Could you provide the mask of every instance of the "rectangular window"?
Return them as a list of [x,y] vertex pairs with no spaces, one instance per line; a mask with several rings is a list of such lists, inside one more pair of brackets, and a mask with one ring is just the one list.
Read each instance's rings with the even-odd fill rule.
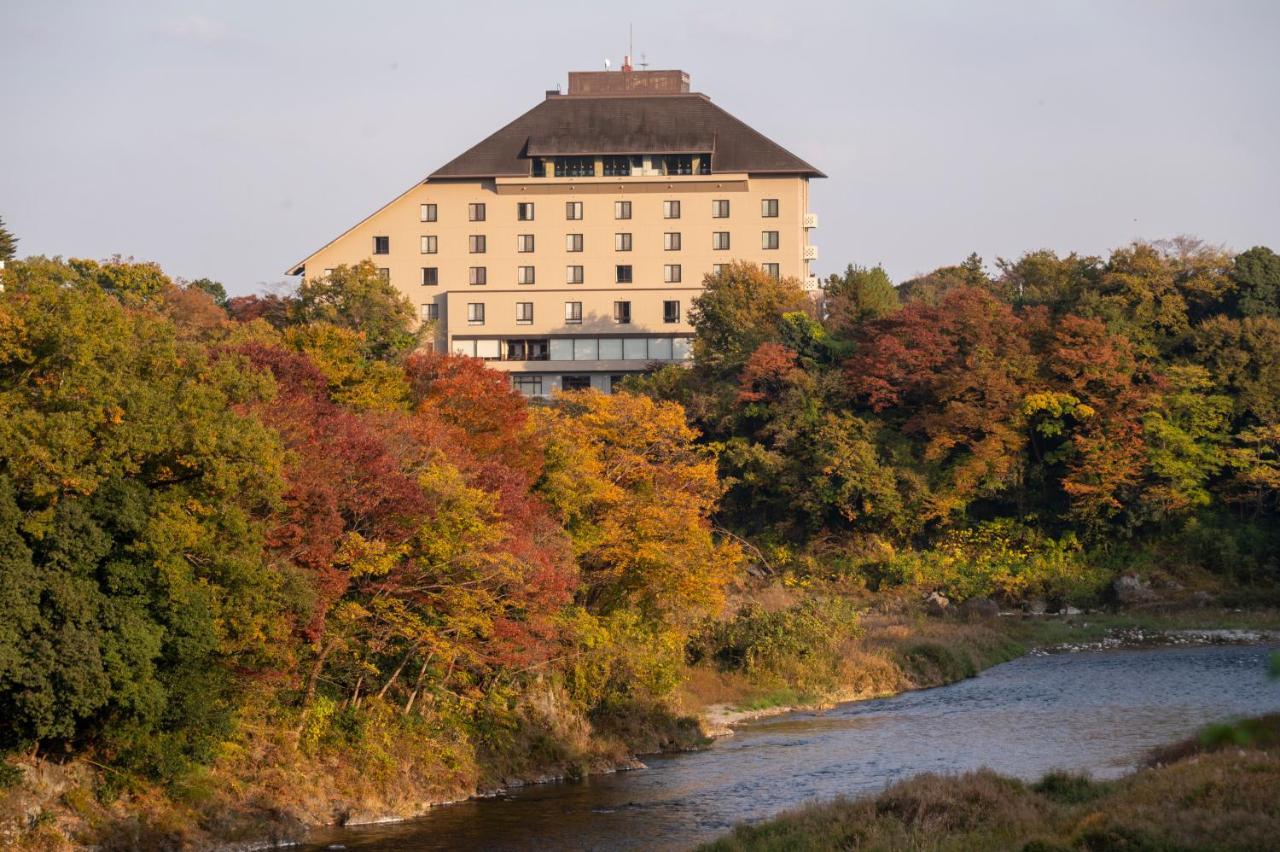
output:
[[605,337],[599,339],[599,360],[621,360],[623,356],[623,338],[613,337],[615,338]]
[[693,159],[692,155],[667,155],[661,159],[665,175],[689,175],[693,174]]
[[605,176],[628,176],[631,172],[630,158],[627,156],[607,156],[603,158],[603,172]]
[[664,323],[678,323],[680,320],[680,302],[675,300],[668,300],[663,302],[663,319]]
[[439,283],[438,267],[426,267],[422,269],[422,286],[437,286]]
[[728,218],[730,215],[730,201],[726,199],[724,200],[713,200],[712,218]]
[[437,253],[438,243],[437,237],[433,235],[425,235],[420,237],[420,250],[422,254],[433,254]]
[[617,265],[615,269],[615,279],[616,283],[632,283],[633,279],[633,267],[630,265]]
[[565,322],[571,324],[580,324],[582,321],[582,302],[576,301],[569,301],[565,303]]
[[632,233],[615,233],[615,251],[631,251],[632,247]]
[[436,303],[421,304],[420,316],[421,320],[425,322],[437,321],[439,317],[439,307]]
[[433,203],[424,203],[420,205],[420,222],[437,222],[437,205]]
[[519,285],[533,285],[535,282],[535,267],[531,266],[519,266],[517,280]]
[[677,251],[681,249],[681,234],[677,232],[664,233],[664,250],[669,251]]
[[590,376],[584,375],[566,375],[562,377],[561,384],[562,390],[567,391],[589,390],[591,387]]
[[373,236],[373,253],[376,255],[384,255],[389,254],[389,236]]
[[499,360],[501,352],[501,341],[493,339],[475,341],[476,349],[476,356],[485,360]]
[[566,252],[583,252],[583,234],[566,234]]
[[775,250],[779,248],[779,231],[764,231],[762,234],[762,248],[766,250]]
[[584,280],[584,267],[580,265],[571,265],[566,267],[566,284],[582,284]]
[[469,285],[487,285],[487,268],[482,266],[469,268]]
[[506,347],[504,356],[504,360],[513,361],[521,361],[526,360],[526,349],[525,340],[520,339],[506,341]]
[[535,239],[533,234],[520,234],[517,239],[517,250],[521,253],[529,253],[535,251]]
[[622,220],[628,220],[632,218],[632,201],[616,201],[614,206],[615,214],[615,219]]
[[730,246],[730,236],[729,232],[713,232],[713,250],[729,250]]
[[573,341],[573,360],[594,361],[599,359],[598,339],[594,338],[575,338]]
[[717,276],[722,274],[726,270],[727,264],[713,264],[712,269],[712,274]]
[[583,204],[579,201],[566,202],[566,220],[583,220]]
[[779,214],[779,204],[778,199],[762,199],[762,217],[767,218],[776,218]]
[[614,301],[614,321],[620,324],[629,324],[631,321],[631,303],[628,301]]
[[486,237],[483,235],[471,235],[469,238],[469,249],[470,253],[486,253]]
[[589,156],[561,156],[554,159],[554,173],[556,177],[582,177],[595,175],[595,165],[594,158]]
[[681,214],[680,211],[680,200],[669,200],[663,202],[663,214],[665,219],[679,219]]
[[468,215],[469,221],[475,222],[480,221],[485,221],[486,217],[486,205],[483,203],[470,203],[468,206]]
[[664,279],[665,283],[681,283],[681,265],[677,264],[669,264],[664,266]]
[[485,307],[484,303],[468,303],[467,308],[467,319],[469,325],[483,325],[485,321]]
[[533,321],[533,302],[516,302],[516,320],[517,324],[531,324]]
[[775,279],[780,278],[780,265],[777,263],[765,263],[761,265],[765,274]]
[[385,282],[389,283],[391,277],[389,268],[379,268],[378,273],[379,277]]
[[517,374],[512,377],[513,385],[514,389],[525,397],[539,397],[543,395],[543,387],[542,376],[536,375],[521,375]]
[[534,204],[531,202],[517,202],[517,219],[520,221],[534,221]]
[[528,340],[526,343],[526,360],[549,360],[549,342],[546,340]]
[[609,391],[611,394],[619,392],[625,377],[620,374],[609,376]]

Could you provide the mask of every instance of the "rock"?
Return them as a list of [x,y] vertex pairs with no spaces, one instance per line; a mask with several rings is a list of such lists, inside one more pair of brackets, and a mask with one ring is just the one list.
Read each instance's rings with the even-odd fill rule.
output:
[[1118,602],[1127,606],[1134,606],[1152,603],[1159,598],[1152,588],[1150,581],[1136,574],[1131,573],[1122,575],[1113,582],[1112,588]]
[[999,617],[999,606],[989,598],[972,598],[963,602],[959,608],[962,615],[968,620],[975,621],[995,619]]
[[1083,614],[1082,610],[1066,604],[1062,609],[1060,614],[1066,616],[1074,616]]
[[925,611],[930,615],[939,616],[945,615],[950,610],[950,602],[948,598],[937,591],[933,591],[926,596],[924,600]]
[[1042,615],[1046,614],[1048,608],[1045,600],[1040,598],[1030,598],[1025,604],[1026,612],[1033,615]]

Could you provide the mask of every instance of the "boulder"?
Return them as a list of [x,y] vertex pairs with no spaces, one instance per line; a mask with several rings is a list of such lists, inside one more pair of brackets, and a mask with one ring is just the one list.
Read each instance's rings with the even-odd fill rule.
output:
[[949,610],[951,605],[949,599],[937,591],[932,591],[924,598],[924,606],[927,613],[933,616],[941,616],[946,614]]
[[1158,596],[1152,588],[1150,581],[1134,573],[1130,573],[1119,576],[1111,585],[1116,598],[1119,603],[1126,606],[1137,606],[1151,603],[1157,600]]
[[965,619],[972,621],[993,620],[999,617],[999,607],[994,601],[988,598],[972,598],[965,601],[958,608]]
[[1046,601],[1042,598],[1030,598],[1025,603],[1025,611],[1030,614],[1035,615],[1043,615],[1047,613],[1048,609]]

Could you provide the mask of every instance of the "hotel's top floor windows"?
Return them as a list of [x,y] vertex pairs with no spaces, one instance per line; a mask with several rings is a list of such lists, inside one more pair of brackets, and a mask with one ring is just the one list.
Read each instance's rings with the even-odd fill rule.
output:
[[595,175],[595,161],[593,157],[575,156],[563,156],[554,158],[554,176],[559,177],[587,177]]
[[558,156],[547,158],[533,158],[531,173],[533,177],[545,177],[549,175],[561,178],[593,177],[599,175],[608,177],[648,176],[711,175],[711,153],[691,153],[684,154],[611,155],[595,156]]

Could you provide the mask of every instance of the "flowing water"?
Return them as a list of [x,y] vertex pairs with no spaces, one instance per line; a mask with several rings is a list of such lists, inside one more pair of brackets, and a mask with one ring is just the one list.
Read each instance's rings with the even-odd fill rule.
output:
[[1089,772],[1095,777],[1115,777],[1133,768],[1150,748],[1187,736],[1206,723],[1280,710],[1280,684],[1266,678],[1267,647],[1214,646],[1115,651],[1024,657],[957,684],[886,699],[847,704],[823,713],[793,713],[751,724],[701,752],[644,758],[647,769],[524,788],[498,797],[441,807],[424,817],[401,823],[336,830],[314,849],[419,850],[681,849],[714,838],[739,821],[764,819],[809,800],[876,791],[901,778],[922,772],[956,772],[984,767],[1031,780],[1054,768]]

